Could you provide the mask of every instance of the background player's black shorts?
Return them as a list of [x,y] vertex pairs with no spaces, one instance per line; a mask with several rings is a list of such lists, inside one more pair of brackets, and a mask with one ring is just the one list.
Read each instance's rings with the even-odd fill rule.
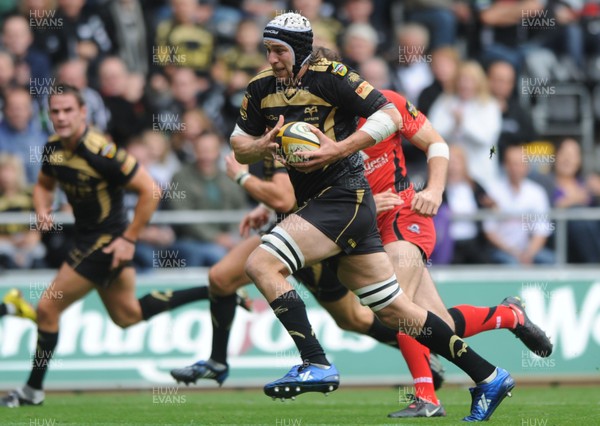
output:
[[344,297],[350,291],[337,279],[337,264],[334,257],[323,261],[309,267],[305,267],[292,275],[305,286],[315,297],[319,302],[334,302]]
[[373,197],[370,189],[349,189],[338,186],[327,187],[316,196],[310,199],[299,209],[295,213],[313,225],[339,246],[345,254],[357,255],[384,251],[379,233],[376,224],[376,209]]
[[107,254],[102,251],[103,248],[110,244],[117,235],[107,234],[93,234],[84,237],[80,235],[76,236],[73,249],[68,254],[66,261],[76,272],[100,287],[107,287],[121,272],[126,267],[132,266],[132,262],[126,263],[115,269],[111,269],[112,258],[112,254]]

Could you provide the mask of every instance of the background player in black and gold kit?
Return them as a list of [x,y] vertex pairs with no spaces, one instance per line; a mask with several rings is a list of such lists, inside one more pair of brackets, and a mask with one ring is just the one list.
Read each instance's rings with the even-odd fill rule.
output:
[[[309,21],[301,15],[288,13],[277,17],[266,26],[263,34],[271,70],[261,72],[250,82],[231,141],[237,160],[243,163],[254,163],[278,148],[273,139],[285,121],[308,121],[303,117],[316,107],[320,117],[314,123],[321,148],[306,155],[312,161],[303,167],[301,162],[291,166],[290,176],[300,208],[262,238],[263,244],[252,253],[246,265],[246,272],[266,298],[299,349],[303,363],[294,367],[282,378],[265,385],[266,395],[284,398],[311,391],[324,392],[336,389],[339,384],[339,373],[329,362],[309,323],[305,305],[284,277],[330,256],[338,256],[340,281],[359,297],[362,304],[370,307],[387,326],[401,330],[463,369],[476,383],[470,416],[464,420],[486,420],[515,384],[506,370],[496,368],[477,354],[438,317],[412,303],[398,286],[392,265],[384,252],[375,223],[375,204],[363,171],[363,165],[358,151],[384,140],[401,128],[402,122],[397,109],[388,103],[383,95],[342,64],[324,60],[311,63],[312,33]],[[356,132],[358,115],[367,118],[365,125]],[[484,405],[480,400],[484,386],[486,390]]]
[[[135,159],[97,132],[86,126],[86,108],[81,94],[76,88],[66,85],[56,85],[49,99],[49,112],[56,134],[49,139],[44,149],[41,170],[33,194],[36,216],[40,229],[49,230],[53,227],[51,209],[57,183],[66,194],[75,216],[75,236],[74,247],[53,281],[41,297],[37,307],[38,340],[31,373],[25,386],[12,392],[0,401],[0,406],[17,407],[21,405],[39,405],[44,401],[43,380],[58,341],[59,319],[64,310],[95,288],[113,321],[120,327],[128,327],[161,312],[208,296],[206,287],[163,293],[154,292],[139,299],[135,297],[135,270],[130,265],[139,233],[150,219],[160,199],[160,191],[144,168],[136,163]],[[128,224],[123,204],[124,189],[137,192],[138,200],[132,222]]]

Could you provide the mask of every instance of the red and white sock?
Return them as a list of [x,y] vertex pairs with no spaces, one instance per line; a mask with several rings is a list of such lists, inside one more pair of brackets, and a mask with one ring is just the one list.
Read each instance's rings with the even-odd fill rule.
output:
[[466,338],[485,331],[496,329],[514,329],[517,325],[519,320],[514,310],[507,306],[501,305],[490,307],[478,307],[470,305],[461,305],[453,307],[461,313],[464,319],[465,327],[464,333],[461,337]]
[[436,396],[429,362],[430,356],[430,350],[405,333],[398,333],[397,338],[399,347],[412,375],[415,388],[415,396],[429,401],[436,405],[440,405]]

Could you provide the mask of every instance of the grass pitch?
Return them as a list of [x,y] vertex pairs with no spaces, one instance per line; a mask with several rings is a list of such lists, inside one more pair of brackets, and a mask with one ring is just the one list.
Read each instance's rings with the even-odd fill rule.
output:
[[[0,424],[38,426],[79,425],[205,425],[211,424],[295,426],[320,425],[365,425],[369,424],[404,425],[449,425],[466,424],[460,421],[469,412],[470,398],[465,388],[445,388],[438,393],[448,413],[446,418],[418,419],[407,421],[386,418],[387,413],[403,408],[398,401],[401,390],[392,388],[384,389],[343,388],[326,397],[321,394],[305,394],[292,401],[273,401],[257,390],[240,390],[200,391],[184,387],[165,387],[136,392],[84,393],[72,393],[50,394],[42,407],[28,407],[0,410]],[[524,387],[515,388],[512,398],[507,398],[496,411],[488,424],[525,426],[584,425],[600,425],[600,387]]]

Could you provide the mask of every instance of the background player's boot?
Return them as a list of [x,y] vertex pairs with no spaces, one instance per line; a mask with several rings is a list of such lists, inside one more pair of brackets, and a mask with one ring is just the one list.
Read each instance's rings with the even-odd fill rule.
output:
[[469,389],[472,397],[471,414],[462,420],[471,422],[488,420],[496,409],[506,396],[511,396],[510,391],[515,387],[515,382],[507,371],[498,366],[496,378],[492,382],[480,384],[473,388]]
[[17,311],[15,315],[19,317],[32,320],[35,323],[37,318],[36,312],[32,305],[27,302],[23,297],[21,292],[17,289],[12,289],[7,292],[2,301],[7,304],[11,304],[15,307]]
[[521,340],[526,347],[540,357],[548,357],[552,352],[553,346],[550,340],[542,330],[529,319],[525,311],[525,305],[519,297],[514,296],[503,299],[501,305],[510,307],[517,316],[518,322],[516,328],[510,330],[515,336]]
[[321,392],[327,394],[335,390],[339,387],[339,373],[333,364],[326,369],[310,364],[308,366],[302,365],[297,365],[291,368],[289,372],[283,377],[264,386],[264,391],[267,396],[284,399],[288,398],[295,399],[295,396],[307,392]]
[[0,399],[0,407],[16,408],[17,407],[29,405],[42,405],[45,397],[45,394],[43,390],[38,390],[34,389],[27,385],[26,384],[23,388],[15,390],[11,392],[6,396]]
[[199,361],[192,365],[178,369],[171,370],[170,374],[178,383],[183,382],[187,385],[190,383],[195,383],[199,379],[211,379],[217,381],[220,386],[229,375],[229,369],[227,365],[224,366],[209,359],[206,361]]
[[430,367],[433,381],[434,389],[437,390],[441,388],[443,383],[445,379],[445,370],[438,356],[434,353],[430,353]]
[[252,300],[249,296],[247,292],[244,288],[241,288],[236,291],[236,301],[237,305],[238,305],[247,311],[250,312],[252,311]]
[[427,417],[442,417],[446,416],[445,410],[440,401],[439,406],[419,397],[416,397],[411,394],[406,395],[413,400],[411,401],[407,407],[401,410],[388,414],[388,417],[393,418],[404,418]]

